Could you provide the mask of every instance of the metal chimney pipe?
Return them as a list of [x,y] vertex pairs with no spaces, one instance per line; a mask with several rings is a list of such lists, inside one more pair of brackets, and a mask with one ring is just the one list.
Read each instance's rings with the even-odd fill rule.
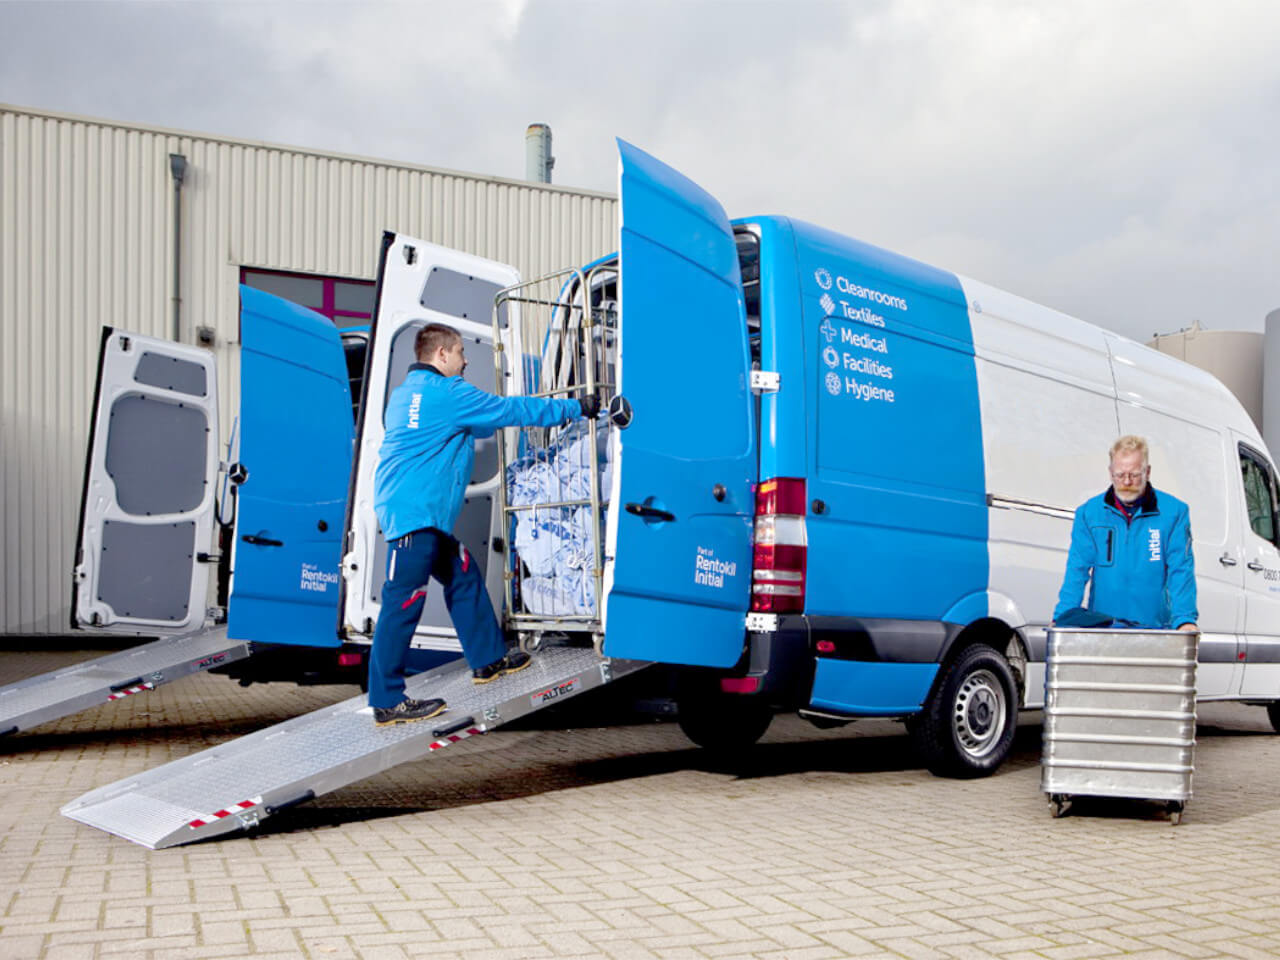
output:
[[187,166],[187,160],[184,154],[170,153],[169,158],[174,194],[173,249],[172,339],[176,342],[181,342],[181,305],[180,286],[182,273],[181,268],[181,197]]
[[549,125],[536,123],[528,126],[526,132],[526,179],[533,182],[550,183],[552,170],[555,160],[551,153],[551,144],[552,134]]

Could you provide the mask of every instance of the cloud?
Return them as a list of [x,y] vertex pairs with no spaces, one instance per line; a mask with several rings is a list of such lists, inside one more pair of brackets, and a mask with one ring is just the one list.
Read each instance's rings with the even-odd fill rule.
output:
[[721,199],[730,214],[783,213],[814,221],[1003,287],[1138,338],[1200,320],[1208,327],[1260,329],[1263,314],[1280,303],[1273,267],[1280,257],[1280,201],[1273,171],[1280,148],[1280,70],[1271,39],[1280,34],[1280,7],[1262,2],[975,0],[962,4],[917,0],[854,2],[713,0],[440,2],[421,3],[0,4],[0,90],[15,103],[521,178],[525,125],[543,121],[553,126],[556,182],[612,191],[619,134],[682,169]]

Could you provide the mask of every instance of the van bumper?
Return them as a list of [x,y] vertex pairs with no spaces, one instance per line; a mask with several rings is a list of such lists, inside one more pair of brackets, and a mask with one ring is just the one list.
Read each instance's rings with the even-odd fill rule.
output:
[[747,633],[746,675],[761,678],[759,693],[794,706],[808,706],[828,712],[852,716],[897,716],[917,712],[930,691],[941,661],[962,626],[934,621],[814,616],[795,614],[778,616],[776,631]]
[[[912,710],[922,703],[944,654],[962,628],[956,623],[860,617],[814,617],[801,612],[778,615],[776,629],[766,632],[750,631],[746,637],[745,676],[760,678],[759,693],[800,705],[810,704],[810,695],[822,674],[823,689],[832,695],[831,682],[840,687],[876,674],[879,680],[867,680],[872,685],[885,684],[904,695],[908,686],[914,689],[925,674],[929,677]],[[879,664],[877,671],[839,667],[823,670],[823,664],[833,662]],[[833,648],[827,652],[818,652],[819,641],[827,641]],[[933,669],[889,669],[907,665]],[[868,704],[877,703],[877,698],[858,698]],[[900,705],[901,696],[895,695],[895,705]],[[829,703],[827,709],[837,709]]]

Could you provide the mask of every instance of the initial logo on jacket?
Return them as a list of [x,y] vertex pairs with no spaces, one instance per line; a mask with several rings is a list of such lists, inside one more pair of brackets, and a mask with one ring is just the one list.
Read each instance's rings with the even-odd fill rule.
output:
[[1148,534],[1148,538],[1149,560],[1153,562],[1161,560],[1161,545],[1160,530],[1157,528],[1150,528]]
[[422,393],[415,393],[411,395],[411,399],[408,410],[407,429],[419,429],[419,413],[422,396]]

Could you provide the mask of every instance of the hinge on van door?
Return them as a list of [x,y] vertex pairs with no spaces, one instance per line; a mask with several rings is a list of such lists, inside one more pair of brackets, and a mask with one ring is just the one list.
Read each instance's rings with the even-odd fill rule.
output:
[[780,388],[780,376],[776,371],[751,370],[749,384],[752,391],[758,393],[768,393],[777,392]]

